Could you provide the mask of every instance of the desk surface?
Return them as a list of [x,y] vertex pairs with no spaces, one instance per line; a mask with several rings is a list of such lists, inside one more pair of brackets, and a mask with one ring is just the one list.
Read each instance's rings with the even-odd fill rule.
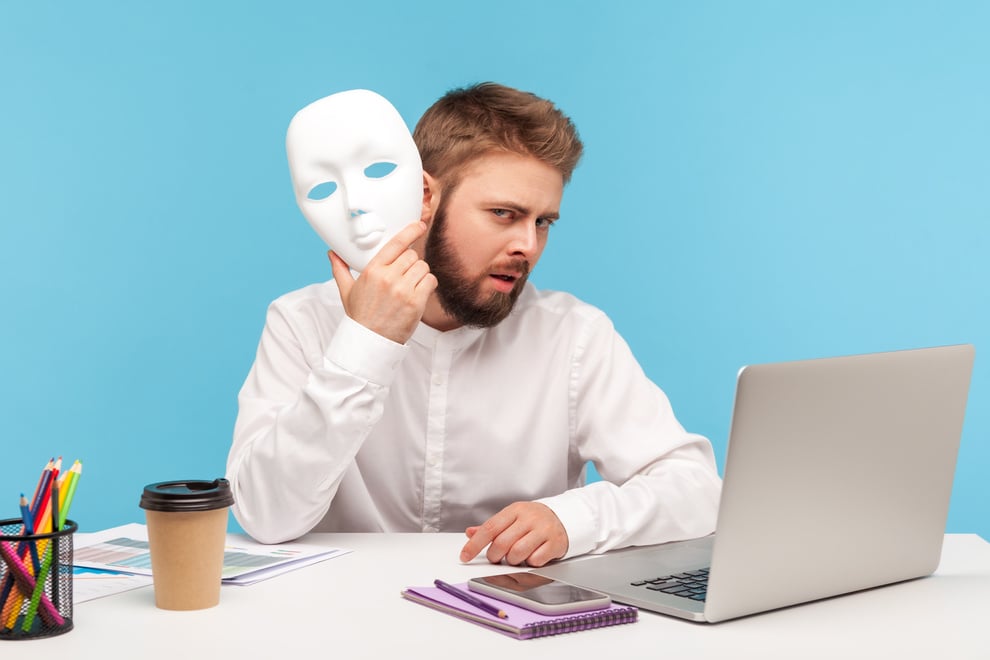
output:
[[170,659],[185,657],[236,660],[243,658],[454,658],[461,660],[549,658],[602,658],[628,648],[632,657],[779,658],[990,658],[986,628],[990,623],[990,543],[975,535],[947,535],[938,572],[930,577],[714,625],[698,624],[642,611],[638,623],[526,641],[516,640],[401,599],[398,592],[406,586],[430,584],[437,576],[452,582],[483,574],[516,570],[479,561],[463,566],[456,557],[464,538],[459,534],[316,534],[305,537],[307,542],[350,549],[354,552],[247,587],[224,586],[219,607],[195,612],[171,612],[155,609],[152,588],[144,588],[80,604],[75,609],[75,630],[53,639],[30,641],[0,641],[0,655],[6,660],[51,657]]

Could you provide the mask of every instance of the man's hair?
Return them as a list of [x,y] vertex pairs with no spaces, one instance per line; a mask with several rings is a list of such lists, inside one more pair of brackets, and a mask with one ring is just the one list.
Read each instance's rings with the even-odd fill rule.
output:
[[492,152],[505,151],[534,157],[558,170],[567,184],[584,150],[574,123],[552,103],[533,94],[490,82],[485,82],[468,87],[451,90],[429,108],[416,125],[413,136],[421,155],[424,170],[448,187],[456,186],[465,167],[476,158]]

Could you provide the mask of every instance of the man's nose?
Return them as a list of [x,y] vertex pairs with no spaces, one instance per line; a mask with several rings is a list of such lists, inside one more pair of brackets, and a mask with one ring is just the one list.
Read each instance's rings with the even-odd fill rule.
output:
[[513,234],[511,242],[509,246],[509,252],[514,255],[524,256],[528,259],[532,259],[538,250],[539,244],[537,229],[534,221],[523,221],[515,224],[512,228]]

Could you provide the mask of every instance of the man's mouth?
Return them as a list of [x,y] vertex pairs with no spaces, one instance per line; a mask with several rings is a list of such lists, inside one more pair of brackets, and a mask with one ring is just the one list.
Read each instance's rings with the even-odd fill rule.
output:
[[504,273],[494,273],[490,275],[496,290],[503,293],[507,293],[511,292],[517,282],[521,277],[521,275],[517,275]]

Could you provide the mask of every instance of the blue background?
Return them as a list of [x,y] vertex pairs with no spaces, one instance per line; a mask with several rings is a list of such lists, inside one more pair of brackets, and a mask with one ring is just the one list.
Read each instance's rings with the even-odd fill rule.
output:
[[990,535],[987,371],[990,210],[990,5],[982,2],[539,2],[511,0],[468,7],[462,2],[174,2],[139,8],[123,2],[7,2],[0,12],[0,348],[3,511],[15,516],[18,491],[30,491],[43,464],[52,454],[85,461],[73,517],[87,531],[144,519],[136,504],[143,484],[171,478],[210,478],[222,475],[236,411],[236,394],[252,362],[268,302],[282,293],[331,276],[324,247],[294,204],[284,152],[284,132],[293,113],[314,99],[349,88],[368,87],[391,99],[411,127],[431,102],[450,87],[491,79],[550,97],[574,118],[586,144],[586,155],[566,193],[560,221],[533,279],[539,287],[568,290],[608,312],[650,376],[667,391],[684,426],[710,437],[722,466],[737,369],[743,364],[964,342],[977,344],[977,360],[947,531]]

